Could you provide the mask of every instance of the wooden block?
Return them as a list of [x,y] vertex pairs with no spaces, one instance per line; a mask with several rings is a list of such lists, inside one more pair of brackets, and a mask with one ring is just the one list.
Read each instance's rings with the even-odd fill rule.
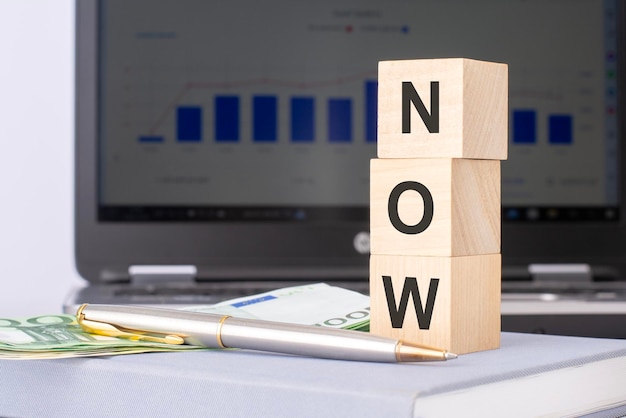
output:
[[371,245],[370,250],[372,254],[434,256],[455,256],[500,253],[501,246],[500,161],[493,160],[443,159],[372,159],[370,167],[370,223]]
[[370,261],[370,282],[371,312],[370,333],[440,348],[459,354],[498,348],[500,343],[501,263],[501,254],[491,254],[463,257],[428,257],[372,255]]
[[378,62],[378,158],[425,158],[444,157],[506,160],[507,156],[508,116],[508,66],[503,64],[458,58]]

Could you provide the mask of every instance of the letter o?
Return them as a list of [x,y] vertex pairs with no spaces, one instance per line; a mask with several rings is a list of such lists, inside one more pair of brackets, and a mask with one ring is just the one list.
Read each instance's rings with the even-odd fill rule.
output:
[[44,315],[27,319],[27,323],[35,325],[49,325],[68,324],[72,324],[74,321],[72,317],[63,316],[59,315]]
[[5,318],[0,318],[0,327],[19,327],[21,324],[21,322],[16,320]]
[[329,326],[340,326],[346,323],[348,321],[344,318],[332,318],[325,321],[323,323]]
[[[388,210],[389,218],[393,226],[400,232],[413,235],[418,234],[427,229],[431,222],[433,217],[434,205],[432,196],[429,190],[421,183],[413,181],[405,181],[395,186],[390,194],[388,202]],[[398,204],[400,195],[408,190],[413,190],[419,193],[424,201],[424,211],[422,219],[416,225],[406,225],[400,218],[398,212]]]
[[346,315],[346,318],[353,319],[362,319],[370,315],[369,314],[369,313],[365,311],[354,311],[356,312],[352,312]]

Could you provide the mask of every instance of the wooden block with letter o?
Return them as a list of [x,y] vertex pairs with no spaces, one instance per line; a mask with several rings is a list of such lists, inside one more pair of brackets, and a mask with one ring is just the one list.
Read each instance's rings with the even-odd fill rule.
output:
[[501,248],[501,228],[500,161],[494,160],[442,159],[372,159],[370,181],[370,216],[371,254],[435,256],[456,256],[499,253]]
[[378,158],[433,158],[440,157],[505,160],[507,155],[508,117],[508,65],[462,58],[383,61],[378,64]]
[[458,354],[498,348],[500,344],[501,254],[488,254],[459,257],[429,257],[390,255],[372,255],[370,261],[371,332],[375,334],[445,349]]

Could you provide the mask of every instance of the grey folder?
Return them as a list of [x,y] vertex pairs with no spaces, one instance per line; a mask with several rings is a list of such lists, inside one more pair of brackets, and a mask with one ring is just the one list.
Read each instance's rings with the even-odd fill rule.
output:
[[432,363],[390,364],[324,360],[238,350],[177,353],[141,354],[106,358],[23,361],[0,361],[0,416],[81,416],[106,417],[110,416],[157,417],[161,416],[280,417],[423,417],[459,416],[506,417],[539,415],[556,416],[579,415],[610,410],[595,416],[613,417],[626,415],[626,340],[616,340],[503,333],[501,349],[463,355],[453,361]]

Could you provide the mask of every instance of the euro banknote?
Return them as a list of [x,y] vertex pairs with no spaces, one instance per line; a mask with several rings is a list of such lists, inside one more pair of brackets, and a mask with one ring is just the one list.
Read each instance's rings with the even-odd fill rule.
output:
[[[320,326],[365,331],[369,329],[369,297],[349,290],[321,283],[277,289],[273,291],[225,301],[212,306],[192,306],[185,309],[201,312],[216,313],[246,318]],[[165,351],[204,350],[205,347],[183,344],[178,345],[149,341],[141,341],[91,334],[82,329],[73,315],[52,314],[20,319],[0,318],[0,359],[41,359],[113,355]]]

